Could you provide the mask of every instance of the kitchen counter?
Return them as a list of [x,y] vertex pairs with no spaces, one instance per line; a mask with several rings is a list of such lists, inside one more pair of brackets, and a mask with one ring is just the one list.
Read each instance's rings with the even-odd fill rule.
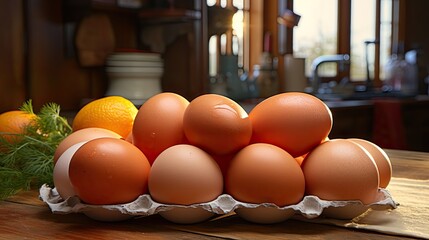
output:
[[[258,239],[404,239],[404,237],[395,236],[391,234],[365,230],[361,230],[351,227],[341,227],[326,223],[321,224],[314,222],[302,221],[298,219],[290,219],[278,224],[262,225],[249,223],[232,214],[224,216],[199,224],[187,225],[173,224],[156,215],[114,223],[99,222],[91,219],[82,214],[69,214],[65,215],[53,214],[47,205],[38,198],[38,191],[29,191],[20,193],[4,201],[0,201],[0,239],[130,239]],[[429,153],[394,150],[386,150],[392,162],[393,168],[393,176],[396,182],[400,182],[404,178],[412,179],[429,180]],[[402,202],[394,212],[407,207],[408,202]],[[423,189],[421,193],[428,194],[428,189]],[[423,224],[429,225],[428,217]],[[401,195],[401,191],[396,193],[393,197]]]

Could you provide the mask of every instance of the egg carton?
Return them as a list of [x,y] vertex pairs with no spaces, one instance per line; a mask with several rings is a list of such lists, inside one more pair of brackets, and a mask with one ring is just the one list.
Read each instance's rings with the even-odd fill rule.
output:
[[83,203],[77,196],[62,199],[55,188],[52,188],[45,184],[40,189],[40,199],[48,205],[53,213],[58,214],[82,213],[93,219],[101,221],[121,221],[138,217],[143,217],[158,214],[170,221],[175,223],[188,224],[196,223],[205,221],[216,216],[235,213],[242,218],[251,222],[265,224],[281,222],[286,220],[296,215],[300,215],[308,219],[313,219],[321,216],[338,219],[352,219],[370,210],[382,211],[394,209],[399,205],[392,197],[388,190],[380,188],[378,198],[374,203],[366,205],[359,201],[329,201],[323,200],[315,196],[307,195],[297,204],[280,207],[270,203],[256,204],[242,202],[235,199],[230,195],[224,193],[214,200],[210,202],[188,205],[175,205],[159,203],[153,200],[149,194],[145,194],[140,196],[135,200],[129,203],[112,205],[92,205]]

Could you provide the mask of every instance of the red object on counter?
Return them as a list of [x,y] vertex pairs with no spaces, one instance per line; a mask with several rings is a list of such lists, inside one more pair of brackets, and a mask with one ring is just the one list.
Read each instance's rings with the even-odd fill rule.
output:
[[270,32],[266,32],[264,35],[264,52],[271,52],[272,48],[271,50],[271,39],[272,37]]
[[396,149],[407,149],[406,143],[406,139],[405,128],[403,123],[402,114],[402,108],[400,100],[390,99],[384,99],[382,100],[374,100],[374,114],[373,137],[373,142],[379,146],[383,148]]

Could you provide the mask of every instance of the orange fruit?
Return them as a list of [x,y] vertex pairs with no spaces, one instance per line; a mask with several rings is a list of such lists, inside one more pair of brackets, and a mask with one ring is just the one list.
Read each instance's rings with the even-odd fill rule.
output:
[[120,96],[108,96],[90,102],[80,109],[74,119],[72,125],[73,132],[80,129],[92,127],[104,128],[117,133],[125,138],[129,135],[132,130],[134,119],[138,111],[137,107],[129,100]]
[[249,114],[249,117],[253,125],[252,144],[257,142],[273,144],[284,149],[294,157],[299,157],[309,152],[327,138],[331,130],[333,122],[332,113],[325,103],[316,97],[309,94],[298,92],[288,92],[275,95],[264,100],[253,108]]
[[36,119],[36,114],[29,113],[19,110],[14,110],[6,112],[0,114],[0,137],[6,140],[7,142],[12,143],[19,141],[19,137],[13,134],[25,134],[25,128],[30,124]]

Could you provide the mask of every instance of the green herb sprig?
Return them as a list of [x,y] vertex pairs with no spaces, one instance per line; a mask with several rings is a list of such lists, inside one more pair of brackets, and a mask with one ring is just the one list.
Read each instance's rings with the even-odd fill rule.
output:
[[[40,187],[44,182],[53,186],[53,181],[52,177],[54,164],[53,159],[56,148],[61,141],[73,131],[66,118],[60,116],[60,105],[53,103],[48,103],[41,108],[35,119],[34,123],[27,126],[23,134],[0,133],[0,200],[7,198],[15,194],[21,190],[27,190]],[[27,100],[19,109],[28,113],[34,113],[31,100]],[[5,135],[18,135],[20,140],[18,142],[10,143],[3,137]]]

